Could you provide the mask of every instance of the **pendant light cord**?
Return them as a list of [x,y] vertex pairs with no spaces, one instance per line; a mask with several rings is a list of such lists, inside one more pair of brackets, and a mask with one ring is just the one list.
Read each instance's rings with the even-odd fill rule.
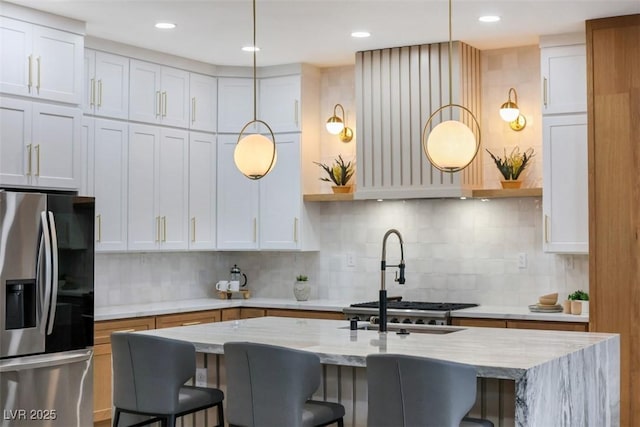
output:
[[257,49],[256,42],[256,0],[253,0],[253,114],[253,118],[255,122],[257,119],[257,88],[256,65],[256,53]]
[[452,92],[453,94],[452,85],[452,0],[449,0],[449,56],[448,60],[449,64],[449,104],[453,104],[453,99]]

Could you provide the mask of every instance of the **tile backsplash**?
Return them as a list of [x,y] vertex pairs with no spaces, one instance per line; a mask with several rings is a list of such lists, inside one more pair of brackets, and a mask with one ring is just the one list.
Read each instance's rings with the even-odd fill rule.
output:
[[[403,236],[407,283],[403,286],[394,283],[394,268],[387,269],[386,282],[389,295],[402,295],[405,299],[439,301],[472,302],[495,305],[524,305],[535,303],[538,295],[558,291],[561,298],[578,289],[588,290],[588,255],[549,255],[542,251],[542,219],[540,198],[494,199],[489,201],[445,199],[394,201],[368,201],[313,203],[310,208],[319,210],[321,219],[315,226],[321,249],[317,252],[193,252],[96,254],[96,306],[103,306],[209,297],[215,297],[214,284],[219,280],[226,279],[233,264],[237,264],[248,277],[248,285],[255,297],[293,298],[292,287],[296,274],[307,274],[313,286],[311,298],[363,301],[376,299],[380,283],[380,265],[383,235],[389,228],[397,228]],[[391,235],[387,242],[387,264],[398,264],[400,253],[397,238]],[[518,268],[519,254],[526,256],[526,268]]]

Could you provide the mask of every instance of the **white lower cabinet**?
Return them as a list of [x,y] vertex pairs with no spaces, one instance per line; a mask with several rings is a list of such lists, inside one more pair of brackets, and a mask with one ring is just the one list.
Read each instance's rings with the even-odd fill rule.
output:
[[128,201],[129,208],[128,223],[128,250],[181,250],[188,248],[188,146],[189,136],[187,131],[176,130],[151,126],[130,124],[129,134]]
[[587,137],[587,114],[568,114],[543,117],[543,216],[543,247],[546,252],[567,253],[588,253],[588,160]]
[[314,250],[315,240],[308,219],[308,214],[302,200],[301,179],[300,134],[283,135],[279,133],[276,137],[277,147],[277,162],[272,171],[265,177],[257,181],[249,180],[237,170],[233,160],[233,154],[237,140],[237,135],[219,135],[218,148],[218,214],[217,219],[218,241],[218,249],[239,250],[257,249],[270,250]]
[[95,197],[95,248],[97,252],[122,251],[127,250],[127,197],[128,137],[128,124],[123,122],[85,117],[83,125],[83,137],[86,143],[86,163],[87,167],[86,182],[86,190],[81,193]]
[[80,148],[81,140],[82,113],[79,108],[34,102],[11,98],[0,98],[0,185],[71,190],[78,189],[81,170]]
[[216,249],[216,139],[215,135],[203,133],[190,132],[189,139],[189,249],[200,250]]

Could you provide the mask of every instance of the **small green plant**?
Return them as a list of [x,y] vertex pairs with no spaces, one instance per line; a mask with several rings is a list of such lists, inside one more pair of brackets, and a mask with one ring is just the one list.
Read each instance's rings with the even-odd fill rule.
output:
[[570,294],[569,293],[568,299],[571,300],[577,300],[588,301],[589,299],[588,293],[585,292],[581,290],[578,290],[574,292]]
[[304,275],[300,275],[296,276],[296,281],[308,281],[308,276]]
[[534,155],[534,151],[532,147],[521,153],[520,152],[519,147],[515,146],[509,155],[506,154],[506,148],[504,151],[504,158],[497,157],[487,149],[486,150],[494,161],[497,167],[503,176],[505,180],[517,180],[520,175],[524,170],[530,160]]
[[345,163],[340,154],[331,167],[321,163],[315,162],[314,163],[324,169],[328,176],[328,177],[319,178],[320,180],[328,182],[333,182],[337,186],[345,186],[350,180],[354,173],[354,166],[352,162]]

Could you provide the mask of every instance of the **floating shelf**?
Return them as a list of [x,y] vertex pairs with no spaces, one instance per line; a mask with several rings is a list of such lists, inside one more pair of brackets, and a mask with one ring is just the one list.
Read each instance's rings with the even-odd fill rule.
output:
[[[468,198],[490,199],[495,198],[511,198],[534,197],[542,197],[542,188],[522,188],[520,189],[477,189],[469,191],[468,193],[463,191]],[[320,194],[305,194],[302,199],[306,202],[320,202],[343,201],[354,201],[354,193],[339,194],[327,193],[322,193]]]

